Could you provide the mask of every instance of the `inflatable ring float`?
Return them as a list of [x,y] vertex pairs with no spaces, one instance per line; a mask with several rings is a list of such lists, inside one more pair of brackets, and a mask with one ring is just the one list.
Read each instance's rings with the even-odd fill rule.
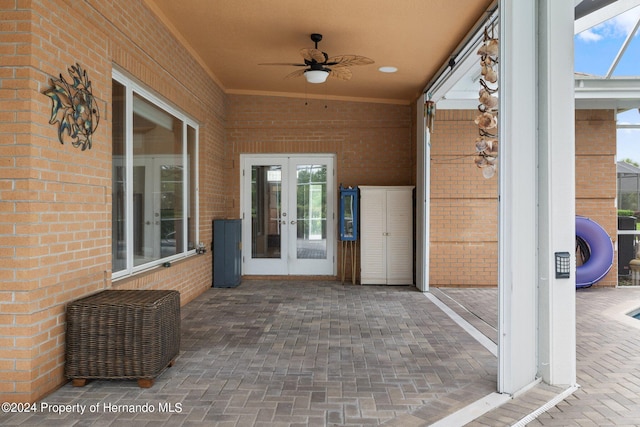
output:
[[580,240],[588,246],[589,255],[583,265],[577,266],[576,271],[576,288],[589,287],[603,278],[609,271],[613,265],[614,255],[614,248],[611,239],[605,230],[596,222],[586,217],[576,216],[576,241],[579,242]]

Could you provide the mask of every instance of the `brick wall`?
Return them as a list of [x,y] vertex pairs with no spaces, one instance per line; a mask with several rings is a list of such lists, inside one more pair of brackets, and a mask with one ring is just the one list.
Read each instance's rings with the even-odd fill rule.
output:
[[[472,122],[477,115],[477,111],[438,110],[431,142],[431,215],[430,284],[434,286],[497,286],[497,236],[498,232],[497,177],[485,179],[473,163],[474,146],[478,127]],[[576,213],[590,218],[602,225],[616,243],[617,217],[615,204],[616,184],[615,154],[616,150],[616,125],[613,111],[576,110]],[[617,282],[617,259],[610,272],[597,286],[615,286]]]
[[226,162],[230,200],[228,214],[237,216],[239,212],[239,164],[240,154],[268,153],[336,153],[336,184],[351,185],[410,185],[414,183],[415,169],[415,139],[411,139],[411,108],[407,105],[381,104],[329,100],[258,96],[230,95],[228,113],[226,122],[227,136]]
[[481,172],[474,163],[475,141],[478,135],[478,127],[473,121],[477,115],[477,111],[449,110],[438,110],[431,138],[431,218],[430,231],[431,235],[429,280],[432,286],[497,286],[497,176],[490,179],[483,178]]
[[[615,162],[616,148],[616,118],[613,110],[576,110],[576,214],[588,217],[600,224],[608,233],[616,246],[617,242],[617,210],[615,202],[616,195],[616,166]],[[614,264],[611,270],[596,286],[617,286],[617,250],[614,254]]]
[[[240,206],[240,154],[271,153],[324,153],[335,154],[336,186],[341,183],[345,186],[366,185],[413,185],[415,181],[415,138],[412,138],[412,118],[411,107],[407,105],[379,104],[329,100],[255,96],[230,95],[227,122],[227,137],[226,168],[229,191],[228,216],[238,218]],[[351,269],[349,261],[345,267],[347,280],[351,280]],[[341,259],[340,246],[335,259]],[[342,272],[339,268],[337,272],[340,277]]]
[[[0,61],[0,279],[0,401],[33,401],[63,383],[64,349],[64,310],[67,302],[108,287],[147,289],[152,288],[178,289],[184,304],[211,285],[211,255],[190,257],[169,267],[111,283],[111,72],[114,63],[200,122],[200,240],[211,241],[210,221],[224,210],[223,156],[225,96],[213,80],[169,33],[141,1],[34,1],[5,1],[0,14],[3,30]],[[78,62],[87,72],[102,115],[91,150],[82,151],[57,140],[57,127],[49,124],[51,100],[42,93],[50,87],[50,78],[61,75],[70,81],[67,69]]]

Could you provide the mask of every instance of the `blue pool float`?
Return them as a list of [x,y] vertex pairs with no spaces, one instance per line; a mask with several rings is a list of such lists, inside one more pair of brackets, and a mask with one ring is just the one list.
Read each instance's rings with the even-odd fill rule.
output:
[[606,231],[596,222],[586,217],[576,216],[576,236],[580,238],[588,245],[590,254],[588,259],[583,265],[576,267],[576,288],[580,288],[589,287],[603,278],[609,271],[613,265],[614,255],[614,249],[612,241]]

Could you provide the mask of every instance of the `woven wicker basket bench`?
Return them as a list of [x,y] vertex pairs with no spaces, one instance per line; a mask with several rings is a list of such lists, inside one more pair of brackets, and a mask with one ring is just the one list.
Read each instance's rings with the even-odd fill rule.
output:
[[89,379],[137,379],[139,387],[147,388],[152,386],[156,377],[168,367],[172,366],[179,352],[180,340],[180,295],[178,291],[144,290],[106,290],[69,303],[66,310],[66,356],[65,373],[75,386],[84,386]]

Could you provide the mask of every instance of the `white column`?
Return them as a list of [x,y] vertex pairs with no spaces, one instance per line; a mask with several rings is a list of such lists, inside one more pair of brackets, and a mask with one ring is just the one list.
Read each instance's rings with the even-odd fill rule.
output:
[[[575,232],[575,182],[573,66],[573,2],[552,0],[500,0],[500,135],[499,268],[499,359],[498,388],[500,392],[514,393],[531,383],[539,376],[551,385],[574,385],[575,379],[575,268],[568,279],[555,279],[555,252],[574,252]],[[576,256],[571,255],[573,268]]]
[[536,0],[500,0],[500,51],[499,86],[500,90],[499,123],[500,156],[499,171],[499,341],[498,392],[515,393],[535,380],[537,369],[537,170],[537,115]]
[[[539,272],[539,372],[544,382],[555,385],[574,385],[576,380],[575,249],[575,114],[573,61],[574,11],[573,2],[563,1],[539,0],[539,10],[538,71],[539,75],[538,104],[539,130],[538,152],[539,166],[538,194],[539,252],[538,268]],[[572,263],[571,278],[559,279],[555,277],[555,252],[570,252]]]
[[429,292],[429,247],[430,243],[429,216],[430,192],[430,181],[429,177],[430,169],[430,156],[429,137],[428,132],[425,127],[426,123],[424,109],[425,96],[422,96],[416,102],[416,108],[417,138],[416,142],[417,150],[416,207],[416,287],[423,292]]

